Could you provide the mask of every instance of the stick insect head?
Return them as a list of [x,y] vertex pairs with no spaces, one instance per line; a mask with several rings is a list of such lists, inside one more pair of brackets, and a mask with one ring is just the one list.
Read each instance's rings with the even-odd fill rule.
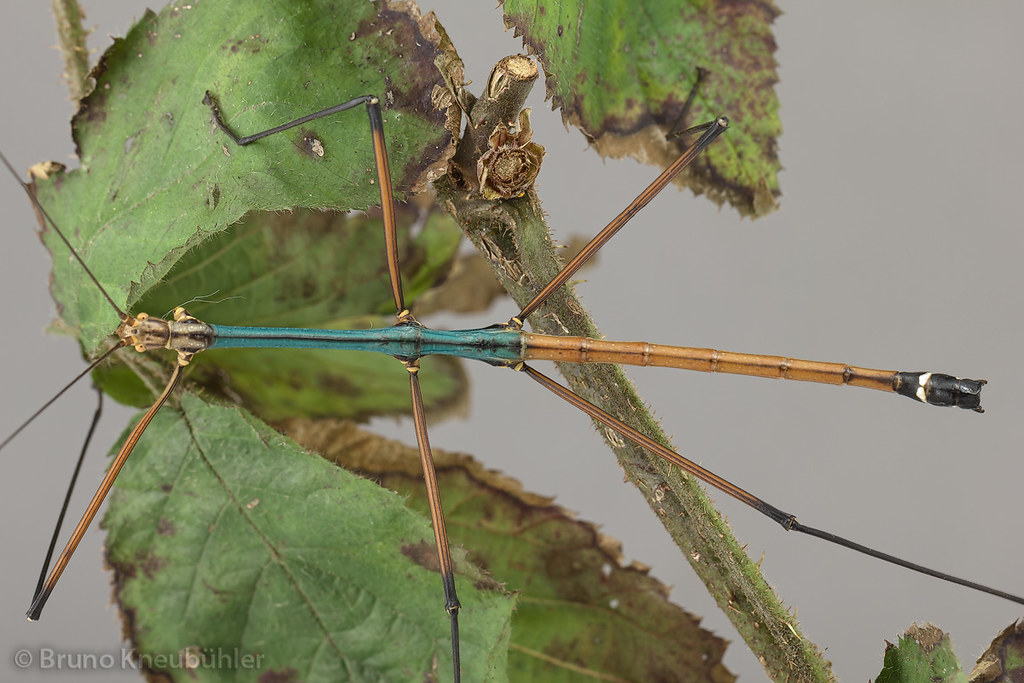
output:
[[125,346],[130,346],[140,353],[157,349],[169,349],[177,352],[179,365],[187,365],[195,354],[210,347],[213,342],[214,336],[212,327],[191,315],[182,307],[177,307],[174,311],[172,320],[168,321],[141,313],[136,316],[127,316],[117,330],[116,334]]

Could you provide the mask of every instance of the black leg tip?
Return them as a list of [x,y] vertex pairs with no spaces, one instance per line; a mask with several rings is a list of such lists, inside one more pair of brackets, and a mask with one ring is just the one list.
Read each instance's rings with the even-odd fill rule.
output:
[[30,621],[37,621],[40,619],[42,610],[50,594],[50,590],[44,590],[36,595],[29,609],[26,613],[27,619]]

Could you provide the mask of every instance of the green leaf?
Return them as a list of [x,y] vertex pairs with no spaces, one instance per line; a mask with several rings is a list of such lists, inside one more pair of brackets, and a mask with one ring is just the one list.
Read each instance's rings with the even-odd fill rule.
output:
[[[699,627],[700,620],[668,601],[668,589],[638,566],[623,566],[618,542],[599,533],[593,524],[576,520],[548,498],[525,492],[518,482],[488,470],[469,456],[434,450],[434,459],[445,507],[450,541],[470,550],[470,559],[502,580],[507,588],[520,594],[514,617],[508,666],[514,680],[534,681],[647,680],[731,681],[735,679],[721,663],[726,641]],[[289,420],[285,432],[310,449],[409,497],[409,505],[424,514],[427,506],[417,451],[400,443],[373,441],[372,450],[364,445],[372,436],[346,420]]]
[[[304,327],[327,326],[342,328],[391,323],[395,313],[384,254],[384,230],[378,209],[369,215],[303,210],[273,214],[252,214],[185,255],[170,274],[138,302],[140,307],[163,315],[184,302],[190,312],[202,319],[216,319],[219,324]],[[451,219],[437,212],[421,213],[406,205],[397,206],[399,244],[403,245],[403,283],[408,297],[413,300],[437,282],[443,280],[460,244],[461,232]],[[411,225],[422,218],[416,237],[409,239]]]
[[966,683],[967,679],[951,646],[949,636],[938,628],[930,624],[919,626],[915,624],[899,639],[897,646],[887,643],[882,669],[875,683]]
[[[431,107],[430,92],[442,81],[433,65],[437,53],[438,27],[405,14],[365,2],[310,2],[283,6],[252,1],[171,6],[158,15],[149,13],[105,54],[95,72],[96,87],[72,123],[82,168],[39,184],[39,196],[118,305],[132,307],[185,253],[252,210],[277,210],[299,206],[346,209],[380,205],[367,118],[360,108],[313,122],[239,151],[214,125],[208,108],[202,104],[205,90],[213,91],[230,126],[242,134],[258,131],[363,94],[377,94],[382,98],[391,172],[397,191],[405,193],[451,151],[443,113]],[[56,256],[53,292],[67,326],[78,330],[84,347],[91,351],[117,326],[118,318],[51,233],[45,239]],[[302,140],[314,137],[322,142],[324,155],[309,154]],[[342,36],[329,17],[343,14],[352,31]]]
[[[216,235],[183,257],[169,276],[137,303],[140,308],[164,317],[182,302],[196,317],[222,324],[331,328],[384,327],[392,322],[394,305],[383,256],[383,230],[379,215],[367,216],[297,210],[287,214],[256,214]],[[189,381],[221,396],[238,400],[269,422],[295,416],[335,416],[361,419],[371,415],[408,414],[408,372],[391,358],[379,355],[310,350],[251,349],[243,351],[216,351],[198,355],[189,371]],[[397,211],[403,245],[403,278],[410,301],[446,276],[462,234],[452,220],[438,213],[429,213],[414,240],[407,239],[411,224],[421,216],[404,205]],[[434,412],[459,405],[467,393],[466,379],[460,363],[450,358],[429,358],[424,363],[433,380],[423,388],[426,407]],[[103,387],[123,399],[141,398],[144,405],[153,398],[130,373],[123,373],[120,382],[107,377]]]
[[[451,680],[450,634],[436,569],[419,564],[421,556],[434,557],[430,522],[407,509],[400,497],[310,454],[240,410],[208,403],[186,392],[179,410],[165,408],[156,418],[120,476],[104,525],[108,530],[108,558],[117,575],[117,595],[129,633],[145,665],[176,680],[400,680]],[[464,607],[462,636],[463,672],[466,680],[502,680],[513,599],[456,552],[459,595]],[[199,658],[199,669],[191,669],[180,659],[186,653]],[[217,663],[222,656],[235,657],[234,664]]]
[[[775,43],[769,26],[779,11],[770,3],[737,4],[721,2],[677,3],[652,0],[587,3],[579,0],[554,4],[525,0],[504,0],[505,23],[542,62],[547,78],[547,91],[555,108],[561,108],[564,120],[579,128],[604,156],[629,156],[663,168],[693,141],[685,137],[665,141],[667,133],[726,114],[736,125],[685,172],[683,181],[697,193],[706,192],[719,203],[727,200],[744,215],[759,215],[771,211],[779,194],[776,140],[781,131],[774,85],[778,79],[775,69]],[[682,126],[676,125],[700,67],[709,71]]]

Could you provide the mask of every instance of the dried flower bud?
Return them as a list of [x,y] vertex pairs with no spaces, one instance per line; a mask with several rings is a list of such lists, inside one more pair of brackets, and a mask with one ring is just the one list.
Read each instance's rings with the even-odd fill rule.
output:
[[544,147],[532,142],[532,130],[530,124],[530,109],[525,109],[520,112],[516,131],[512,132],[504,123],[499,124],[489,136],[489,149],[480,158],[477,165],[477,174],[481,194],[488,200],[503,199],[522,196],[532,185],[538,174],[544,153]]

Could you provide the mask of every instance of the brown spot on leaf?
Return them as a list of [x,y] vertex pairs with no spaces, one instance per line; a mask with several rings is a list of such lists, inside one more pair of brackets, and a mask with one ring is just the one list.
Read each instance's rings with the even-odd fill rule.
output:
[[403,545],[401,549],[402,554],[417,564],[433,572],[439,572],[440,566],[436,548],[431,544],[425,541],[414,544]]
[[138,558],[138,566],[148,579],[153,579],[156,574],[166,566],[166,560],[150,554]]
[[297,669],[289,668],[279,669],[269,670],[261,674],[257,680],[261,683],[294,683],[300,681]]
[[945,636],[942,630],[935,626],[928,623],[920,625],[914,623],[906,632],[905,636],[911,638],[916,642],[927,652],[934,650],[937,646],[941,644]]
[[325,154],[324,144],[321,138],[312,131],[304,128],[300,129],[300,136],[295,143],[296,148],[304,155],[315,160],[323,158]]

